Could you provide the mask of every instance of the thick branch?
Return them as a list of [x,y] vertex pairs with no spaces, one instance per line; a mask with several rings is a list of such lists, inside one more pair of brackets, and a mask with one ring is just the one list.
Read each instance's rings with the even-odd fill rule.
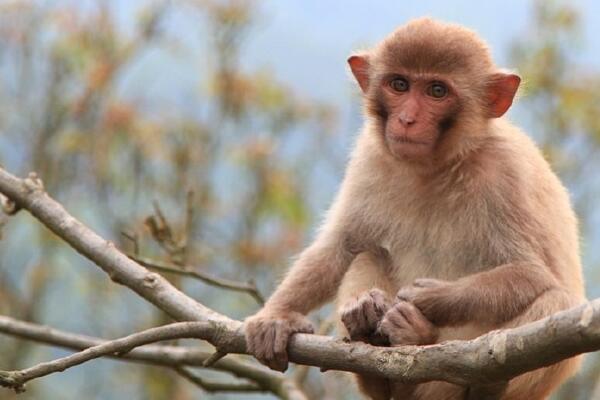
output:
[[[549,365],[578,354],[600,349],[600,299],[517,328],[490,332],[472,341],[452,341],[432,346],[406,346],[394,348],[378,347],[360,343],[351,343],[318,335],[296,334],[289,345],[290,359],[298,363],[317,366],[322,368],[348,371],[374,375],[413,383],[435,380],[442,380],[463,385],[483,385],[506,381],[520,374]],[[193,336],[207,341],[230,353],[246,353],[243,333],[238,329],[231,331],[221,322],[191,324],[194,328]]]

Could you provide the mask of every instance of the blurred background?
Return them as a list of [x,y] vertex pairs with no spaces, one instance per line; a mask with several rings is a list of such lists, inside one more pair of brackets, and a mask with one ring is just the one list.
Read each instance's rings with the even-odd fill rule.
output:
[[[582,247],[589,298],[600,296],[600,18],[600,2],[495,0],[485,2],[432,0],[423,2],[290,0],[240,1],[180,0],[16,1],[0,0],[0,163],[11,172],[22,176],[36,170],[49,192],[77,217],[128,252],[175,266],[189,265],[211,275],[244,281],[253,279],[264,296],[270,293],[292,257],[307,243],[337,189],[350,148],[362,121],[358,92],[346,69],[346,58],[355,50],[368,47],[411,18],[427,15],[473,27],[491,45],[497,64],[518,70],[526,84],[509,117],[530,132],[569,188],[581,222]],[[160,311],[110,280],[24,212],[9,220],[3,219],[0,246],[0,313],[82,334],[113,338],[170,321]],[[100,359],[30,383],[19,399],[260,399],[269,395],[207,394],[167,370]],[[260,305],[246,294],[220,290],[195,280],[171,274],[166,276],[189,295],[224,314],[240,319],[255,312]],[[0,370],[18,369],[69,353],[57,349],[0,335]],[[312,371],[296,372],[307,390],[316,399],[355,399],[351,386],[337,373]],[[589,399],[600,376],[600,356],[588,355],[584,370],[553,399]],[[327,321],[330,307],[314,315],[315,322]],[[0,390],[0,399],[14,399],[12,391]]]

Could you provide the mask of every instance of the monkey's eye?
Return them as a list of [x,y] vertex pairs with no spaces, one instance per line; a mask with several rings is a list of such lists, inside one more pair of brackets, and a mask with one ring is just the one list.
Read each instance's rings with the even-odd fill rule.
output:
[[395,91],[400,92],[404,92],[408,91],[409,87],[409,85],[408,81],[404,78],[395,78],[391,80],[389,84],[391,88]]
[[448,93],[448,89],[444,84],[438,82],[431,84],[427,89],[427,94],[432,97],[440,99],[441,98],[445,97]]

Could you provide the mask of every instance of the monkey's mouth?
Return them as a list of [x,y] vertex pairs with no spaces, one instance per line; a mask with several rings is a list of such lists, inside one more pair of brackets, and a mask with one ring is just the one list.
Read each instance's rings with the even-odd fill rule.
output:
[[417,140],[412,137],[409,137],[405,135],[385,135],[388,149],[394,157],[402,159],[419,159],[430,156],[433,148],[433,143],[424,139]]
[[386,135],[386,139],[390,141],[395,144],[405,144],[414,145],[427,146],[431,145],[429,141],[421,140],[416,140],[411,138],[407,136],[389,135]]

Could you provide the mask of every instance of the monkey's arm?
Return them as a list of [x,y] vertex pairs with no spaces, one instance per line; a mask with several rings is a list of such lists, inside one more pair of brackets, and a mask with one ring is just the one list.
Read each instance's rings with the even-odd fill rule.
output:
[[549,268],[539,264],[522,262],[502,265],[489,270],[461,278],[456,281],[441,281],[429,279],[416,280],[412,287],[404,288],[399,291],[398,297],[411,302],[433,323],[438,326],[457,325],[469,322],[480,322],[494,324],[499,324],[510,320],[524,312],[539,296],[552,289],[564,290],[551,272]]
[[350,239],[339,233],[333,233],[328,237],[320,237],[309,247],[302,252],[284,279],[267,302],[263,310],[279,314],[283,313],[294,312],[305,314],[326,302],[334,296],[345,273],[357,252],[351,250],[349,243]]
[[289,336],[297,332],[312,333],[312,326],[304,315],[334,296],[342,278],[357,252],[348,232],[347,226],[341,223],[337,224],[329,223],[313,244],[303,251],[283,281],[261,310],[255,315],[247,319],[245,325],[245,332],[248,349],[259,361],[273,369],[284,371],[288,365],[287,346]]

